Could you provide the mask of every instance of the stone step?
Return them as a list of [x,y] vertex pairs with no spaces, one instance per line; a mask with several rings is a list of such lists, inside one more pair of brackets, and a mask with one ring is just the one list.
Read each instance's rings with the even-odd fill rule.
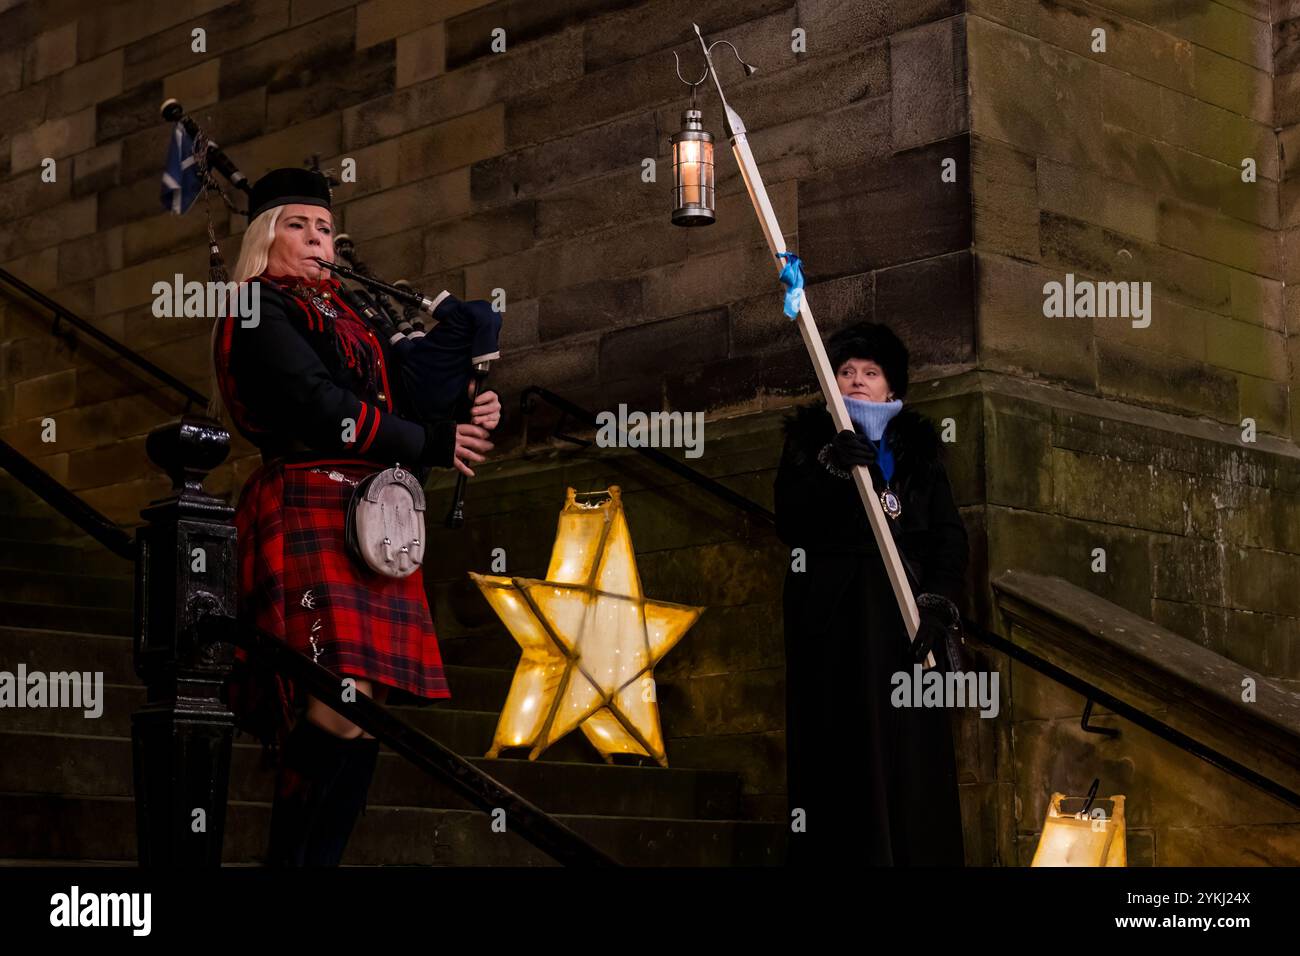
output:
[[[550,759],[550,752],[538,761],[516,758],[487,760],[480,751],[461,754],[488,773],[549,812],[600,813],[713,819],[736,815],[740,797],[738,779],[733,772],[647,766],[610,766],[602,762],[580,734],[564,738],[553,750],[585,748],[588,761]],[[0,791],[60,793],[87,796],[129,796],[133,791],[131,743],[128,738],[34,732],[14,728],[8,717],[33,711],[5,711],[6,721],[0,735],[0,750],[6,757],[0,764]],[[457,794],[385,748],[372,790],[377,803],[465,809],[471,806]],[[233,746],[230,794],[231,800],[263,800],[272,792],[274,776],[258,745],[242,736]]]
[[[18,662],[26,663],[29,670],[102,672],[107,684],[133,684],[137,682],[132,663],[132,641],[130,637],[0,625],[0,669],[14,670]],[[454,696],[448,703],[455,709],[498,712],[505,701],[514,670],[447,665],[445,671]],[[403,697],[397,704],[412,704],[412,697]]]
[[0,601],[18,603],[55,604],[75,603],[79,606],[131,611],[134,598],[134,580],[129,577],[107,578],[71,571],[74,565],[62,571],[44,570],[30,568],[16,569],[0,569]]
[[55,604],[0,600],[0,619],[6,626],[61,631],[73,631],[94,634],[131,636],[133,632],[133,614],[131,608],[88,607],[70,603]]
[[67,571],[74,568],[80,573],[104,578],[123,579],[130,583],[134,577],[134,563],[118,556],[92,541],[84,547],[73,545],[60,545],[41,542],[23,542],[0,539],[0,578],[8,573],[8,569],[48,571]]
[[514,670],[520,658],[520,647],[503,627],[471,636],[440,639],[439,646],[444,662],[457,665]]
[[[0,711],[0,730],[44,734],[66,734],[102,737],[129,738],[131,733],[131,715],[143,707],[147,695],[141,684],[105,684],[102,689],[101,714],[97,717],[87,717],[83,710],[66,707],[13,708]],[[409,705],[392,707],[392,712],[401,719],[458,753],[473,756],[482,755],[490,748],[499,713],[491,710],[469,710],[449,700],[418,706]],[[569,743],[567,737],[546,752],[554,759],[598,759],[594,750],[583,739],[581,748]],[[33,661],[25,661],[29,671],[35,669]]]
[[61,515],[46,503],[40,502],[41,510],[26,514],[5,514],[0,511],[0,541],[39,543],[50,543],[62,545],[82,546],[88,541],[93,541],[86,532],[73,522]]
[[[489,816],[478,811],[400,807],[372,804],[358,822],[343,863],[358,865],[550,865],[553,861],[513,832],[493,833]],[[779,865],[784,860],[785,826],[781,823],[717,820],[686,820],[564,814],[559,820],[627,866],[702,866]],[[127,797],[85,797],[44,794],[0,793],[0,816],[8,825],[0,829],[0,859],[132,861],[136,858],[134,801]],[[223,858],[227,864],[253,863],[263,858],[271,808],[265,802],[233,802],[229,805]]]
[[25,663],[29,670],[54,671],[89,671],[102,673],[104,681],[110,684],[129,684],[137,682],[132,663],[133,643],[131,636],[92,634],[82,632],[0,625],[0,669],[13,670],[19,662]]

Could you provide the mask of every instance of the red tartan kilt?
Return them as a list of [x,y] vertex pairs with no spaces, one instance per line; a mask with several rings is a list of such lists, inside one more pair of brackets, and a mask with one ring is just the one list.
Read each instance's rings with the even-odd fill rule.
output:
[[[346,511],[355,483],[379,467],[367,462],[324,458],[300,462],[274,462],[260,467],[245,483],[236,512],[239,560],[239,617],[274,634],[334,673],[362,678],[433,700],[450,697],[420,569],[401,580],[374,573],[346,551],[344,532]],[[282,737],[295,709],[305,703],[282,677],[268,685],[267,674],[254,678],[240,649],[241,676],[231,684],[229,699],[242,727],[263,737]],[[270,711],[277,711],[279,727],[268,727]],[[273,693],[279,701],[266,700]]]

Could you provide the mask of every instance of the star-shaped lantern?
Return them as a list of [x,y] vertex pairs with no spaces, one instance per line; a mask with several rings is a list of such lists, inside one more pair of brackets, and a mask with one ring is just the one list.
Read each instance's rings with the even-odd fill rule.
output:
[[643,594],[618,486],[609,487],[604,502],[579,502],[574,489],[568,488],[545,580],[470,574],[523,651],[487,757],[510,747],[531,747],[531,760],[578,725],[608,763],[616,753],[650,756],[667,767],[652,669],[696,621],[704,608],[646,600]]

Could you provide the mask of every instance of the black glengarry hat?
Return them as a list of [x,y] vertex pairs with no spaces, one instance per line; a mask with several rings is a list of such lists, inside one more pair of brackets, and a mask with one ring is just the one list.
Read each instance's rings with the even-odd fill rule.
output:
[[249,202],[248,217],[250,221],[269,209],[286,204],[303,204],[320,206],[327,209],[331,209],[331,198],[329,184],[323,174],[312,170],[290,167],[285,167],[272,170],[259,179],[252,187]]

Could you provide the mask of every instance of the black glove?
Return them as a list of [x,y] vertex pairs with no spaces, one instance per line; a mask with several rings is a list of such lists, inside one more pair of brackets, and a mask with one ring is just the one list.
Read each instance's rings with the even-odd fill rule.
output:
[[950,617],[949,613],[940,607],[932,605],[920,605],[918,609],[919,613],[919,624],[915,639],[912,644],[913,658],[915,662],[923,662],[929,652],[942,643],[948,628]]
[[861,438],[855,431],[846,429],[838,433],[831,443],[830,457],[838,467],[847,470],[859,465],[868,466],[876,463],[876,449],[871,443]]
[[942,643],[949,628],[958,623],[960,616],[956,606],[940,595],[925,593],[916,596],[920,623],[912,647],[914,662],[923,662],[929,652]]

